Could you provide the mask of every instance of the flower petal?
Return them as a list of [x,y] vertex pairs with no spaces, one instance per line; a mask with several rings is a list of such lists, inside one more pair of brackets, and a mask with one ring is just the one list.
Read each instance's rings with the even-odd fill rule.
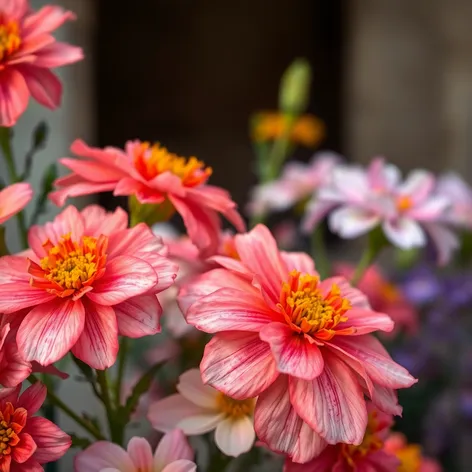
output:
[[424,246],[426,242],[426,237],[424,231],[418,223],[412,219],[404,218],[400,218],[394,221],[385,221],[382,226],[386,236],[391,242],[393,244],[403,249],[411,249],[411,248]]
[[367,309],[355,307],[347,311],[345,315],[349,320],[338,324],[335,329],[337,331],[341,331],[347,328],[355,328],[355,332],[348,334],[358,336],[380,330],[386,332],[391,332],[394,327],[394,322],[387,314],[376,312],[371,309]]
[[307,254],[303,252],[281,252],[281,256],[287,267],[288,272],[296,270],[300,272],[309,274],[316,275],[315,263],[311,257]]
[[324,363],[322,355],[317,345],[311,343],[298,333],[293,332],[287,324],[277,323],[270,323],[259,332],[261,340],[267,342],[270,346],[275,359],[277,363],[277,368],[280,373],[287,374],[300,378],[308,380],[314,379],[323,371]]
[[149,443],[145,438],[139,437],[134,437],[130,439],[127,447],[127,451],[134,465],[138,471],[142,470],[145,471],[152,470],[153,466],[153,456],[151,447]]
[[31,310],[22,322],[17,334],[18,349],[25,359],[38,362],[43,365],[48,365],[62,358],[72,347],[76,343],[84,328],[85,318],[84,305],[79,301],[56,299],[47,303],[37,306]]
[[2,75],[0,83],[0,126],[6,127],[10,127],[14,125],[21,114],[25,111],[28,104],[30,93],[23,75],[17,69],[8,67],[2,70]]
[[19,442],[16,446],[12,448],[12,452],[11,454],[12,458],[16,463],[21,464],[27,461],[33,455],[37,448],[37,446],[32,436],[26,432],[22,432],[19,437]]
[[358,207],[345,206],[335,210],[330,214],[329,221],[330,230],[344,238],[355,238],[370,231],[379,224],[380,220],[376,214]]
[[126,230],[128,225],[128,213],[120,207],[117,207],[114,212],[107,212],[105,209],[98,205],[87,205],[81,212],[85,225],[84,234],[96,237],[99,237],[101,234],[109,236],[122,230]]
[[32,97],[42,105],[50,109],[54,109],[60,105],[62,93],[62,84],[55,74],[53,74],[50,70],[27,64],[23,64],[17,68],[22,73]]
[[205,351],[200,367],[204,383],[208,383],[218,390],[235,399],[245,399],[255,397],[270,386],[275,380],[279,374],[269,345],[259,339],[259,335],[255,333],[235,332],[217,333],[206,346]]
[[121,472],[135,472],[136,470],[127,452],[119,446],[110,442],[104,441],[99,441],[94,443],[84,451],[79,453],[75,457],[74,462],[75,472],[101,472],[107,468],[115,468]]
[[30,202],[33,196],[33,190],[30,184],[22,182],[20,183],[12,184],[0,191],[0,224],[1,224],[20,211]]
[[184,433],[180,430],[176,429],[164,435],[158,445],[154,455],[154,469],[158,471],[162,470],[168,465],[180,460],[192,460],[194,456],[194,452],[189,445]]
[[27,388],[20,396],[18,402],[18,406],[24,408],[28,411],[28,415],[31,416],[37,412],[40,409],[46,398],[47,393],[47,389],[45,385],[40,382],[36,382],[36,383]]
[[177,389],[181,395],[191,402],[203,408],[213,410],[217,410],[217,399],[219,392],[210,386],[203,383],[199,369],[191,369],[180,375]]
[[197,471],[197,467],[195,463],[187,460],[177,460],[179,461],[175,461],[167,466],[161,471],[163,472],[195,472]]
[[234,419],[232,418],[227,418],[220,422],[216,428],[215,435],[215,442],[219,449],[226,455],[236,457],[250,450],[255,442],[255,435],[253,423],[248,416],[242,416],[244,417]]
[[437,254],[438,264],[443,266],[449,263],[452,258],[454,251],[460,246],[460,242],[457,236],[450,230],[443,225],[431,223],[425,223],[424,226],[435,247]]

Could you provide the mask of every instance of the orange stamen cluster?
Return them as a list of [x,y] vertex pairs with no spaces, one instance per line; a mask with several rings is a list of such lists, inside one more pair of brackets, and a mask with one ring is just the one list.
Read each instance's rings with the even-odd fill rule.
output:
[[420,445],[412,444],[406,446],[395,453],[401,464],[398,469],[398,472],[420,472],[422,459],[421,449]]
[[21,41],[20,30],[18,23],[14,21],[3,22],[0,14],[0,62],[18,50],[21,45]]
[[351,307],[350,302],[341,296],[341,292],[338,286],[333,284],[329,292],[323,295],[319,288],[319,277],[301,273],[295,270],[290,273],[289,280],[283,283],[279,305],[287,322],[294,331],[311,335],[324,340],[330,340],[335,334],[335,327],[340,323],[348,320],[345,314]]
[[148,142],[144,142],[134,148],[134,165],[138,172],[147,180],[151,180],[157,176],[165,172],[169,172],[175,175],[181,179],[183,185],[189,187],[194,187],[206,182],[209,177],[212,173],[212,169],[205,166],[203,162],[194,157],[187,158],[178,156],[169,152],[166,148],[156,144],[152,145]]
[[90,290],[93,281],[102,276],[105,270],[106,258],[106,251],[109,239],[103,235],[98,238],[83,236],[79,242],[72,241],[71,234],[63,235],[63,237],[55,247],[48,239],[43,246],[49,254],[41,260],[39,265],[30,260],[29,272],[33,277],[30,282],[32,286],[42,288],[63,298],[73,295],[74,299],[78,298],[84,293]]
[[20,439],[18,435],[23,429],[26,423],[27,415],[27,411],[23,408],[14,409],[12,403],[7,402],[3,411],[0,411],[0,457],[10,455],[13,447],[14,447],[19,443]]
[[401,212],[407,211],[413,207],[413,202],[410,196],[400,196],[396,198],[396,202],[397,210]]
[[384,445],[383,441],[377,434],[379,430],[379,423],[376,411],[370,413],[367,428],[362,442],[359,446],[354,445],[344,444],[341,445],[341,452],[346,462],[353,470],[357,470],[356,465],[357,463],[368,455],[380,450]]
[[220,411],[233,419],[237,419],[245,416],[252,415],[254,410],[255,404],[255,399],[239,400],[234,399],[223,394],[219,392],[217,399],[217,406]]

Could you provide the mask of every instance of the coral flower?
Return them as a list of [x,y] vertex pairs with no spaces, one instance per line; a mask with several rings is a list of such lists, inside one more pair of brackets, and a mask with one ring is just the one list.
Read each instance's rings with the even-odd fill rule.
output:
[[48,365],[60,359],[69,351],[92,367],[102,369],[114,364],[118,348],[118,334],[134,338],[157,333],[160,329],[159,320],[161,309],[156,294],[171,285],[176,275],[177,267],[163,255],[165,249],[161,242],[144,223],[127,230],[127,215],[121,208],[109,215],[101,207],[89,206],[81,212],[70,205],[54,221],[43,226],[33,226],[28,233],[30,248],[29,257],[7,256],[0,259],[0,313],[13,313],[22,310],[22,318],[16,338],[20,353],[26,360]]
[[151,145],[147,142],[129,141],[126,145],[126,152],[113,148],[98,149],[88,147],[82,141],[76,140],[71,147],[72,152],[87,159],[81,160],[66,158],[61,159],[61,163],[73,172],[65,177],[59,178],[54,184],[61,189],[50,194],[50,198],[58,205],[63,205],[68,197],[91,194],[106,191],[113,191],[115,195],[135,196],[141,204],[161,204],[161,211],[177,211],[182,217],[191,239],[205,256],[213,255],[218,247],[220,227],[221,223],[218,214],[222,214],[240,231],[244,230],[244,223],[228,193],[219,187],[208,185],[207,181],[212,171],[194,157],[187,159],[173,154],[159,144]]
[[[397,333],[399,330],[403,330],[410,334],[414,334],[418,329],[418,315],[416,310],[412,303],[403,295],[402,290],[386,279],[379,266],[373,265],[367,269],[357,286],[367,297],[374,310],[381,312],[388,313],[396,325],[391,334]],[[334,269],[335,273],[350,280],[354,274],[355,268],[349,264],[336,264]]]
[[255,438],[253,419],[255,399],[236,400],[227,396],[202,382],[200,373],[198,369],[191,369],[180,376],[177,388],[179,393],[157,401],[150,406],[148,418],[155,429],[165,432],[178,428],[188,435],[199,435],[215,430],[215,443],[225,455],[236,457],[245,452],[249,451],[253,445]]
[[196,472],[196,465],[192,461],[194,454],[181,430],[175,430],[163,436],[153,456],[151,446],[145,438],[133,437],[129,442],[126,451],[116,444],[104,441],[96,442],[75,457],[75,472],[102,472],[106,471],[115,472]]
[[281,211],[286,210],[294,205],[307,199],[317,190],[330,182],[332,172],[340,158],[337,154],[328,152],[316,153],[308,164],[297,162],[290,162],[285,165],[281,175],[277,180],[255,187],[252,193],[249,208],[250,213],[258,215],[267,213],[269,211]]
[[0,191],[0,224],[2,224],[17,213],[21,211],[31,200],[33,196],[33,191],[29,183],[18,183],[8,186]]
[[308,207],[303,226],[306,231],[310,231],[330,210],[329,221],[330,229],[344,238],[353,238],[366,233],[380,225],[387,239],[394,245],[403,249],[425,246],[428,238],[432,241],[437,250],[439,263],[444,265],[451,257],[453,252],[458,246],[457,238],[444,221],[444,216],[451,203],[449,199],[435,193],[435,179],[433,175],[423,170],[412,171],[402,183],[399,168],[385,163],[381,157],[373,160],[367,170],[357,167],[339,166],[334,171],[331,185],[321,189],[316,200]]
[[81,48],[76,47],[56,41],[50,33],[67,21],[76,18],[71,12],[65,11],[59,7],[48,5],[36,12],[31,12],[28,0],[11,0],[2,2],[0,9],[0,126],[9,127],[14,125],[17,120],[27,107],[30,95],[43,106],[53,109],[60,105],[62,89],[61,83],[50,69],[76,62],[84,57]]
[[413,444],[408,444],[405,437],[399,433],[392,433],[387,439],[385,443],[385,451],[396,456],[401,462],[398,472],[442,472],[442,468],[438,462],[433,459],[427,458],[422,455],[420,446]]
[[322,452],[320,456],[305,464],[298,464],[291,461],[287,460],[285,465],[284,472],[325,472],[329,471],[338,472],[398,472],[400,463],[399,459],[394,455],[389,453],[384,450],[384,442],[392,424],[391,417],[375,410],[370,409],[368,422],[362,443],[357,446],[345,444],[340,444],[329,446]]
[[71,445],[71,438],[52,422],[42,417],[33,416],[41,407],[46,397],[47,391],[45,386],[38,382],[27,389],[20,395],[20,387],[0,390],[0,471],[5,472],[22,472],[43,471],[42,464],[55,461],[64,455]]
[[203,380],[229,397],[242,400],[258,396],[255,412],[255,429],[259,438],[273,450],[289,454],[295,462],[306,462],[319,454],[327,444],[345,443],[361,444],[367,424],[366,394],[378,408],[392,414],[400,414],[394,389],[412,386],[415,381],[405,369],[393,362],[384,348],[370,333],[380,330],[391,331],[394,323],[386,314],[375,312],[371,309],[365,296],[339,276],[321,281],[312,261],[305,253],[280,253],[267,227],[259,225],[249,233],[235,236],[235,244],[240,260],[219,256],[212,258],[225,268],[215,269],[193,279],[179,293],[179,302],[188,322],[203,331],[216,334],[208,344],[200,366]]

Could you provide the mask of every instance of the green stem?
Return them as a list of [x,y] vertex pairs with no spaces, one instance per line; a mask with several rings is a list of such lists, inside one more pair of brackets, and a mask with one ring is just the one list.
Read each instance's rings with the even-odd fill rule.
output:
[[283,134],[274,142],[268,161],[268,167],[265,172],[264,179],[266,181],[270,181],[276,179],[280,173],[280,169],[286,159],[290,144],[290,136],[294,124],[296,120],[296,115],[285,115],[286,123]]
[[[103,440],[105,439],[101,433],[92,425],[83,418],[76,413],[65,404],[55,393],[48,390],[47,397],[50,403],[58,408],[64,412],[68,416],[81,426],[88,432],[97,440]],[[33,384],[40,380],[32,373],[28,378],[29,382]]]
[[[19,182],[21,180],[17,173],[14,160],[11,144],[11,134],[9,128],[0,127],[0,145],[7,167],[11,184]],[[16,214],[22,245],[24,249],[28,247],[27,233],[27,229],[23,212],[22,211]]]
[[324,235],[323,226],[319,225],[313,232],[311,236],[310,245],[310,250],[312,258],[316,261],[316,270],[320,275],[322,279],[327,278],[330,274],[330,264],[328,256],[324,239]]
[[370,267],[377,257],[381,251],[388,243],[380,228],[375,228],[369,235],[369,241],[368,245],[363,254],[356,268],[351,281],[351,286],[356,286],[360,281],[369,267]]
[[124,376],[126,365],[127,356],[129,349],[129,342],[128,338],[124,337],[120,341],[120,346],[118,362],[118,370],[117,379],[115,385],[115,402],[118,408],[121,404],[121,398],[122,384]]
[[110,389],[107,372],[106,370],[96,370],[97,378],[98,383],[100,387],[101,393],[105,407],[109,426],[111,441],[119,445],[123,444],[124,429],[121,425],[116,422],[116,411],[114,410],[110,393]]

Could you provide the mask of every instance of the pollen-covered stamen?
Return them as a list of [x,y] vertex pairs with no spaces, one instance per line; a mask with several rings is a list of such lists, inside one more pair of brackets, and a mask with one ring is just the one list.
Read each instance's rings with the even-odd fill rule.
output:
[[21,418],[26,416],[26,411],[22,408],[15,410],[11,403],[9,401],[5,407],[4,411],[0,411],[0,454],[5,456],[11,454],[12,451],[12,447],[16,446],[19,442],[18,434],[23,429],[23,425],[15,422],[15,417],[17,416]]
[[0,61],[1,61],[9,56],[19,49],[21,42],[20,29],[18,23],[15,21],[4,22],[0,13]]
[[48,255],[41,260],[39,265],[30,261],[29,273],[34,276],[31,281],[32,286],[48,290],[62,297],[69,296],[90,286],[92,282],[103,274],[106,261],[106,253],[108,238],[102,235],[98,238],[83,236],[79,242],[72,241],[70,233],[62,237],[58,244],[54,246],[48,239],[42,246],[48,251]]
[[212,169],[208,167],[201,161],[194,157],[187,158],[178,156],[169,152],[166,148],[156,144],[152,145],[148,142],[144,142],[134,148],[134,165],[137,171],[147,180],[151,180],[157,176],[165,172],[169,172],[175,175],[181,179],[183,185],[189,187],[195,187],[205,182],[212,173]]
[[341,292],[338,286],[333,285],[328,293],[324,294],[319,290],[319,277],[314,276],[307,274],[302,275],[299,271],[292,271],[289,276],[289,280],[283,284],[279,305],[283,312],[287,321],[297,331],[313,335],[322,331],[330,333],[329,338],[334,334],[333,328],[337,326],[340,322],[345,322],[348,318],[344,315],[351,307],[349,301],[341,296]]
[[401,212],[407,211],[413,207],[414,205],[412,199],[408,196],[405,195],[397,197],[396,202],[397,210]]
[[235,419],[250,415],[252,415],[254,410],[255,404],[255,399],[239,400],[234,399],[223,394],[224,393],[219,393],[217,399],[217,406],[220,411],[230,417]]

